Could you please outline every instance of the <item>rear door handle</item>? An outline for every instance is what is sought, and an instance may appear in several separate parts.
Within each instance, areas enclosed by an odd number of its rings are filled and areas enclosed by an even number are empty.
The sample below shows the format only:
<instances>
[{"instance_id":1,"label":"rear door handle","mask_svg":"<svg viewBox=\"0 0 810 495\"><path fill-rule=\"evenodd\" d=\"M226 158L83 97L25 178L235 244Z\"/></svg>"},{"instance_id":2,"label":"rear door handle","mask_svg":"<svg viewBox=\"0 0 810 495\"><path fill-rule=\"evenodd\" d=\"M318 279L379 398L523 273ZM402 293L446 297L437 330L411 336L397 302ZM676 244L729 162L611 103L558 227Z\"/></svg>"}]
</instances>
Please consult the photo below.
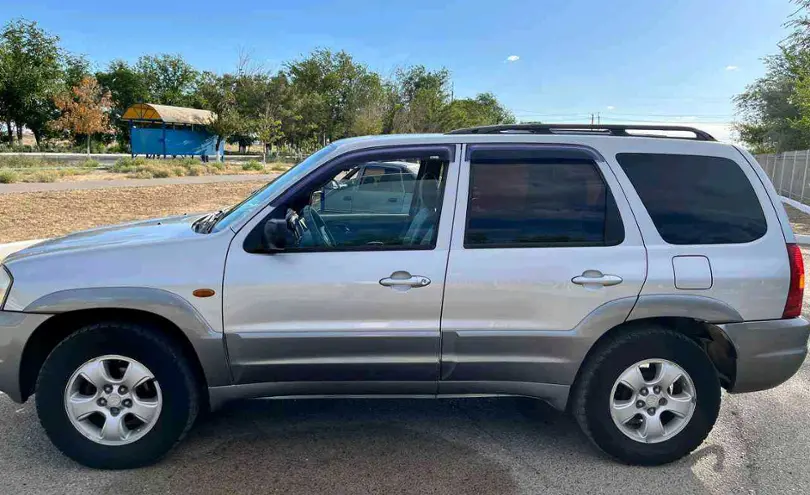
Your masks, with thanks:
<instances>
[{"instance_id":1,"label":"rear door handle","mask_svg":"<svg viewBox=\"0 0 810 495\"><path fill-rule=\"evenodd\" d=\"M573 277L572 279L572 283L585 286L585 287L592 286L611 286L620 284L623 280L621 277L615 275L603 274L597 270L586 270L582 275Z\"/></svg>"},{"instance_id":2,"label":"rear door handle","mask_svg":"<svg viewBox=\"0 0 810 495\"><path fill-rule=\"evenodd\" d=\"M396 203L398 199L395 197L390 197L392 198L388 198L388 202L392 203Z\"/></svg>"},{"instance_id":3,"label":"rear door handle","mask_svg":"<svg viewBox=\"0 0 810 495\"><path fill-rule=\"evenodd\" d=\"M393 273L390 277L384 278L379 281L380 285L387 287L391 287L397 290L408 290L411 288L417 288L424 287L430 284L431 280L425 276L413 275L407 272L401 271Z\"/></svg>"}]
</instances>

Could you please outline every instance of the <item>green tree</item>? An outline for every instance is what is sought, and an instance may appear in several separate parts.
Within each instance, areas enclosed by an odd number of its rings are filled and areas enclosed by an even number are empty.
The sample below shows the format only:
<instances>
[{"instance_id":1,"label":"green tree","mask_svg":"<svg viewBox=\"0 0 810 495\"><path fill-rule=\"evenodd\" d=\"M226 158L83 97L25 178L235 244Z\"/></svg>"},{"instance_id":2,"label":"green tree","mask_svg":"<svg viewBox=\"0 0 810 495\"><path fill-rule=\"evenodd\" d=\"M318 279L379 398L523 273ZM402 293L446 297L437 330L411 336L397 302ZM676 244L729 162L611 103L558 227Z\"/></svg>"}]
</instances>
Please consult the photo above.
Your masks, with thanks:
<instances>
[{"instance_id":1,"label":"green tree","mask_svg":"<svg viewBox=\"0 0 810 495\"><path fill-rule=\"evenodd\" d=\"M453 101L447 105L443 113L442 123L444 132L454 129L477 126L515 123L515 118L509 111L500 104L492 93L481 93L474 98L458 99Z\"/></svg>"},{"instance_id":2,"label":"green tree","mask_svg":"<svg viewBox=\"0 0 810 495\"><path fill-rule=\"evenodd\" d=\"M395 92L394 101L390 108L390 132L404 133L437 132L442 131L442 114L450 99L450 72L445 68L435 71L431 71L420 65L398 70L395 77Z\"/></svg>"},{"instance_id":3,"label":"green tree","mask_svg":"<svg viewBox=\"0 0 810 495\"><path fill-rule=\"evenodd\" d=\"M134 69L140 76L147 90L148 103L153 103L177 106L189 106L193 102L195 90L200 77L200 73L188 63L179 55L163 54L159 55L146 55L139 58Z\"/></svg>"},{"instance_id":4,"label":"green tree","mask_svg":"<svg viewBox=\"0 0 810 495\"><path fill-rule=\"evenodd\" d=\"M779 53L765 58L766 73L747 87L745 91L734 99L740 119L734 126L741 140L758 153L802 149L810 147L810 0L793 0L800 7L785 24L794 30L779 46Z\"/></svg>"},{"instance_id":5,"label":"green tree","mask_svg":"<svg viewBox=\"0 0 810 495\"><path fill-rule=\"evenodd\" d=\"M23 19L16 19L7 23L0 34L0 110L6 122L9 141L13 142L11 127L12 120L16 125L17 137L21 140L23 126L28 126L33 132L38 143L45 129L45 125L53 115L53 97L60 89L60 81L63 74L62 53L58 44L59 38L49 34L38 27L37 23Z\"/></svg>"},{"instance_id":6,"label":"green tree","mask_svg":"<svg viewBox=\"0 0 810 495\"><path fill-rule=\"evenodd\" d=\"M108 65L106 71L96 73L96 77L100 84L111 93L114 105L110 113L110 118L115 130L115 137L120 145L127 145L129 141L129 124L121 120L123 113L133 104L150 102L149 90L145 80L137 70L126 62L121 60L115 60Z\"/></svg>"},{"instance_id":7,"label":"green tree","mask_svg":"<svg viewBox=\"0 0 810 495\"><path fill-rule=\"evenodd\" d=\"M295 128L290 134L299 139L318 138L323 142L330 141L353 135L356 119L364 114L363 109L369 110L381 103L383 83L379 75L369 70L367 66L357 62L345 51L335 52L325 49L318 49L307 57L287 64L285 72L289 78L296 113L304 124ZM366 111L364 116L368 117L372 112Z\"/></svg>"},{"instance_id":8,"label":"green tree","mask_svg":"<svg viewBox=\"0 0 810 495\"><path fill-rule=\"evenodd\" d=\"M214 115L206 125L210 131L217 136L216 147L219 160L219 150L221 142L242 129L243 121L238 112L237 102L235 92L235 81L232 75L219 76L210 72L204 72L200 78L197 90L197 97L204 108L212 111Z\"/></svg>"}]
</instances>

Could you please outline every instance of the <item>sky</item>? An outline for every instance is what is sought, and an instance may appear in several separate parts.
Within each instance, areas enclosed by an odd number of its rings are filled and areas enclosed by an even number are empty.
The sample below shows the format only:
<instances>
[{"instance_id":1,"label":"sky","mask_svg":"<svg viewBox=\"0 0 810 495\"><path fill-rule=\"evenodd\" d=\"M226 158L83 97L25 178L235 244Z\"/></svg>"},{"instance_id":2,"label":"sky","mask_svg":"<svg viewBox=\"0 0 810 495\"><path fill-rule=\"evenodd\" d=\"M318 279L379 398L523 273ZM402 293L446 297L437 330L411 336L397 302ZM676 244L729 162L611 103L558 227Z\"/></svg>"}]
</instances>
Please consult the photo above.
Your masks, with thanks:
<instances>
[{"instance_id":1,"label":"sky","mask_svg":"<svg viewBox=\"0 0 810 495\"><path fill-rule=\"evenodd\" d=\"M266 69L282 69L284 62L301 57L318 47L344 50L383 75L392 75L397 67L420 64L433 68L447 67L451 72L455 97L466 97L490 90L522 121L565 122L590 122L592 112L604 123L663 123L695 125L723 140L730 139L729 123L735 119L732 97L765 72L761 58L774 52L788 31L782 25L796 7L787 0L683 0L663 2L644 0L454 0L365 1L267 0L260 2L197 0L140 0L136 2L37 0L26 2L0 0L0 24L18 16L33 20L60 37L65 49L85 55L99 68L116 59L134 61L142 54L177 53L201 70L233 71L241 50Z\"/></svg>"}]
</instances>

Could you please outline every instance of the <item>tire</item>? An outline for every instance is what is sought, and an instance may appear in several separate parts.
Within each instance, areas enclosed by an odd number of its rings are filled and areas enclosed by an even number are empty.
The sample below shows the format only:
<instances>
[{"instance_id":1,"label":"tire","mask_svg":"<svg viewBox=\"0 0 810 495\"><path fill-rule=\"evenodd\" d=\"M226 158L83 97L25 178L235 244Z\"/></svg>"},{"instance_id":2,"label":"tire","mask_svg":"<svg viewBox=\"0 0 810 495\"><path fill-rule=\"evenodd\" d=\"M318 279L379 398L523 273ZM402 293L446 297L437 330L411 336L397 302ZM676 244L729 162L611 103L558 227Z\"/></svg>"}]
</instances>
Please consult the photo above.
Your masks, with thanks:
<instances>
[{"instance_id":1,"label":"tire","mask_svg":"<svg viewBox=\"0 0 810 495\"><path fill-rule=\"evenodd\" d=\"M50 353L39 373L36 389L36 403L39 419L52 443L67 456L85 466L102 469L126 469L140 467L156 462L181 440L194 423L199 407L199 395L194 373L179 348L157 328L146 325L114 321L87 325L65 339ZM123 357L144 365L158 383L158 406L147 428L143 428L138 439L125 444L105 445L91 439L77 427L69 416L66 402L67 386L75 382L79 368L100 357L111 355ZM104 424L104 415L96 417ZM115 403L119 403L120 397L116 396Z\"/></svg>"},{"instance_id":2,"label":"tire","mask_svg":"<svg viewBox=\"0 0 810 495\"><path fill-rule=\"evenodd\" d=\"M599 449L624 463L638 465L660 465L674 461L690 453L703 442L713 427L719 413L720 399L720 385L716 370L704 351L690 337L662 327L652 325L613 338L599 345L583 366L573 394L572 412L584 433ZM654 359L665 360L678 366L691 378L693 411L688 421L670 413L665 419L683 421L672 429L672 437L660 436L656 443L646 443L628 436L613 419L612 412L617 389L625 386L615 385L621 375L641 362ZM640 409L625 431L648 420L646 404ZM640 393L633 395L627 389L630 403L637 407L648 398ZM658 415L663 417L665 407L661 405ZM678 387L686 383L678 381ZM674 402L671 395L668 402Z\"/></svg>"}]
</instances>

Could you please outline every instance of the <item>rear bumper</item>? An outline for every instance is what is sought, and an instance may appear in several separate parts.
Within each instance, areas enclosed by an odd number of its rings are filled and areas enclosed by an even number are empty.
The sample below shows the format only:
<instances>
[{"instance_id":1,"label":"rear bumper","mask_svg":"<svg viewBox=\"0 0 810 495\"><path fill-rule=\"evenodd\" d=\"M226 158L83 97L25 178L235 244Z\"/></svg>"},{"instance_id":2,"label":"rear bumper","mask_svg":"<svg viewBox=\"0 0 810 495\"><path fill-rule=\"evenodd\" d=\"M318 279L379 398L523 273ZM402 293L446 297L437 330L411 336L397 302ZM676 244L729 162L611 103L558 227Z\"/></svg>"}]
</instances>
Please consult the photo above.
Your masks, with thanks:
<instances>
[{"instance_id":1,"label":"rear bumper","mask_svg":"<svg viewBox=\"0 0 810 495\"><path fill-rule=\"evenodd\" d=\"M810 323L802 317L796 319L757 321L719 325L734 345L737 355L735 380L729 391L733 393L751 392L772 388L786 381L796 373L804 361L807 351L808 336L810 336Z\"/></svg>"},{"instance_id":2,"label":"rear bumper","mask_svg":"<svg viewBox=\"0 0 810 495\"><path fill-rule=\"evenodd\" d=\"M20 378L20 363L25 345L31 335L44 321L52 315L0 311L0 390L16 402L23 402Z\"/></svg>"}]
</instances>

